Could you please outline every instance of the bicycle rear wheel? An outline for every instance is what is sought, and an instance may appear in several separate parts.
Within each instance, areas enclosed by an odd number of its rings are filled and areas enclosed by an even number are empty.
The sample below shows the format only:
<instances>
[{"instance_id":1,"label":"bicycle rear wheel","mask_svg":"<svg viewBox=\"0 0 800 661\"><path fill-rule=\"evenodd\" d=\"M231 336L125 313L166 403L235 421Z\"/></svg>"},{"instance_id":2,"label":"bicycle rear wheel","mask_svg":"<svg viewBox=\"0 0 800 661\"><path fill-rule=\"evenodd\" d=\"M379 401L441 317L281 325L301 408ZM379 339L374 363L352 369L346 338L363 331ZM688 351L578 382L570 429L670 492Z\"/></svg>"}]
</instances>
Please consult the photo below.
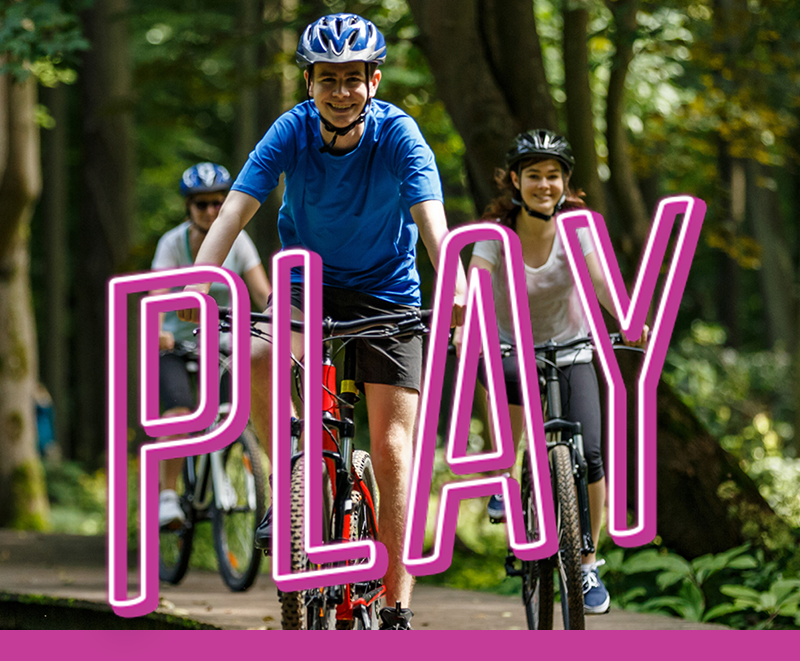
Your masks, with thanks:
<instances>
[{"instance_id":1,"label":"bicycle rear wheel","mask_svg":"<svg viewBox=\"0 0 800 661\"><path fill-rule=\"evenodd\" d=\"M554 494L557 500L557 518L559 534L559 552L557 558L562 611L565 629L585 629L581 563L581 542L579 514L572 460L569 448L564 445L556 445L551 451L552 468L551 473L554 484Z\"/></svg>"},{"instance_id":2,"label":"bicycle rear wheel","mask_svg":"<svg viewBox=\"0 0 800 661\"><path fill-rule=\"evenodd\" d=\"M246 428L240 437L224 450L222 457L224 472L223 484L214 486L224 492L215 495L214 505L212 509L212 530L219 571L224 582L233 591L243 591L248 589L256 579L263 553L254 548L255 530L265 514L265 481L261 463L258 442L252 431ZM217 497L223 502L222 508L217 503Z\"/></svg>"},{"instance_id":3,"label":"bicycle rear wheel","mask_svg":"<svg viewBox=\"0 0 800 661\"><path fill-rule=\"evenodd\" d=\"M176 490L179 496L180 504L185 516L183 523L178 527L164 527L159 529L159 579L174 585L179 584L187 572L193 544L195 521L195 511L191 504L189 496L191 489L186 461L194 461L188 457L184 462L183 469L177 483Z\"/></svg>"},{"instance_id":4,"label":"bicycle rear wheel","mask_svg":"<svg viewBox=\"0 0 800 661\"><path fill-rule=\"evenodd\" d=\"M350 537L351 541L377 539L378 492L376 479L370 456L366 451L356 450L353 454L353 471L357 479L352 494L353 507L350 517ZM377 624L379 611L383 601L381 580L346 585L350 603L362 599L365 603L361 608L365 609L357 616L351 611L346 619L336 619L336 629L371 629Z\"/></svg>"},{"instance_id":5,"label":"bicycle rear wheel","mask_svg":"<svg viewBox=\"0 0 800 661\"><path fill-rule=\"evenodd\" d=\"M283 630L329 629L333 627L335 611L327 602L327 592L325 588L280 593L282 624ZM317 566L310 563L304 547L304 471L305 457L300 457L293 467L291 475L291 564L293 573L307 571ZM323 486L323 540L330 541L332 502L332 490L327 470L322 470Z\"/></svg>"},{"instance_id":6,"label":"bicycle rear wheel","mask_svg":"<svg viewBox=\"0 0 800 661\"><path fill-rule=\"evenodd\" d=\"M551 558L538 561L522 561L522 598L529 630L549 630L553 628L554 590L554 569ZM538 536L538 526L535 503L532 492L532 482L529 464L529 455L525 451L523 458L521 486L521 494L524 519L528 541L534 541Z\"/></svg>"}]
</instances>

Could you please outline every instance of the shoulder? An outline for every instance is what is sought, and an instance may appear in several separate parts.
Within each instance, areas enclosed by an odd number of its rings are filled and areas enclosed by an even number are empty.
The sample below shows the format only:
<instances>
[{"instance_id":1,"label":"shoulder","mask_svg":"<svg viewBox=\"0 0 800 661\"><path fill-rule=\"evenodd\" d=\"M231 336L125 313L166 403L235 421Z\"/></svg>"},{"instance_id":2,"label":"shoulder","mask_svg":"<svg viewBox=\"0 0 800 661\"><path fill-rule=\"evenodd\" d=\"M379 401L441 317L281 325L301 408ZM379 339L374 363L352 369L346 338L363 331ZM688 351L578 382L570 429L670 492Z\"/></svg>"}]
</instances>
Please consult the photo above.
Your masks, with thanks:
<instances>
[{"instance_id":1,"label":"shoulder","mask_svg":"<svg viewBox=\"0 0 800 661\"><path fill-rule=\"evenodd\" d=\"M410 115L391 103L374 99L371 103L372 107L371 112L376 122L377 130L382 136L392 139L412 139L424 142L418 124Z\"/></svg>"},{"instance_id":2,"label":"shoulder","mask_svg":"<svg viewBox=\"0 0 800 661\"><path fill-rule=\"evenodd\" d=\"M161 236L158 242L152 264L152 268L156 269L176 267L180 265L182 250L185 243L185 237L189 224L188 220L184 222L168 231Z\"/></svg>"}]
</instances>

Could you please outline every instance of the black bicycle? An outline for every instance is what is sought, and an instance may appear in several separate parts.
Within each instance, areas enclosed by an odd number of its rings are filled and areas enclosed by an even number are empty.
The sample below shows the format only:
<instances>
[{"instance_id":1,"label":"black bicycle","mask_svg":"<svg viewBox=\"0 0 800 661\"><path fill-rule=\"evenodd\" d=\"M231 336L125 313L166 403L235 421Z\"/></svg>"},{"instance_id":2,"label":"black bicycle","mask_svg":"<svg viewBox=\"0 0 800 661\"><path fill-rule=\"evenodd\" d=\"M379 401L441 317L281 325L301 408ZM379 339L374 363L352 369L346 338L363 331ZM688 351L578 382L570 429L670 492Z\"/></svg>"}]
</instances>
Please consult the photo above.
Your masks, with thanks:
<instances>
[{"instance_id":1,"label":"black bicycle","mask_svg":"<svg viewBox=\"0 0 800 661\"><path fill-rule=\"evenodd\" d=\"M258 441L253 431L248 426L235 441L222 450L204 455L187 457L176 489L184 515L184 522L177 526L162 526L159 531L159 579L177 585L184 577L188 568L197 523L211 520L214 547L218 562L218 569L226 585L233 591L243 591L251 587L257 577L262 555L254 550L253 542L256 528L264 515L266 505L265 484ZM197 346L192 343L184 342L177 345L173 353L185 359L189 372L196 372L198 365ZM223 353L220 358L221 400L227 387L229 357ZM229 411L229 404L222 402L213 428L220 424Z\"/></svg>"},{"instance_id":2,"label":"black bicycle","mask_svg":"<svg viewBox=\"0 0 800 661\"><path fill-rule=\"evenodd\" d=\"M323 462L323 541L352 541L378 538L378 497L377 484L369 453L354 448L355 429L354 408L359 398L355 384L355 354L352 341L356 339L376 339L429 333L426 323L430 312L419 310L347 321L323 320ZM381 579L292 592L279 592L283 629L372 629L377 627L379 606L386 591ZM291 564L293 573L318 568L310 563L304 548L304 454L301 447L302 420L293 418L291 422ZM255 324L259 322L272 323L272 314L251 313L251 334L266 340L272 339ZM334 362L333 340L341 341L344 355L339 390ZM302 362L294 360L295 381L298 394L302 400ZM229 325L229 312L221 309L222 330ZM292 330L300 332L304 331L304 321L292 321Z\"/></svg>"},{"instance_id":3,"label":"black bicycle","mask_svg":"<svg viewBox=\"0 0 800 661\"><path fill-rule=\"evenodd\" d=\"M507 575L522 577L522 597L529 629L553 629L555 588L554 575L558 576L562 615L565 629L585 629L585 623L581 562L581 555L595 552L592 538L588 491L588 469L584 454L582 427L580 422L571 422L562 418L563 413L557 356L560 352L594 345L591 337L585 337L562 343L548 341L534 347L538 362L543 366L538 369L544 419L544 424L559 543L559 553L549 558L536 561L521 561L521 567L516 567L516 558L512 552L507 555L505 565ZM523 453L521 480L520 484L523 512L528 541L539 539L539 527L532 487L528 450ZM611 334L611 341L615 349L625 349L642 352L639 348L623 346L620 334ZM506 354L514 348L507 345L500 348Z\"/></svg>"}]
</instances>

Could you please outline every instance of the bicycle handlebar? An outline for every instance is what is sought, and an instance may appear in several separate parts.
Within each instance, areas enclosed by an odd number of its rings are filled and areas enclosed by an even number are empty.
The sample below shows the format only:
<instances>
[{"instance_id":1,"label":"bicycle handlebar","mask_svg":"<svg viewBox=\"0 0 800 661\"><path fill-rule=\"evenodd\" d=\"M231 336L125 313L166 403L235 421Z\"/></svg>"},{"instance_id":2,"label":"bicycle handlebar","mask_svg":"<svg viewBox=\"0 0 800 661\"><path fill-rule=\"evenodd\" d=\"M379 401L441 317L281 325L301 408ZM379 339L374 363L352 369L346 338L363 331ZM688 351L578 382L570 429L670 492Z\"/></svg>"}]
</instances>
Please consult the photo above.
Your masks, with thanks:
<instances>
[{"instance_id":1,"label":"bicycle handlebar","mask_svg":"<svg viewBox=\"0 0 800 661\"><path fill-rule=\"evenodd\" d=\"M585 336L561 343L551 340L538 344L534 344L534 352L541 355L554 354L582 345L594 345L594 339L590 336ZM646 353L643 348L626 346L621 333L611 333L609 336L612 346L616 350L629 350L642 353ZM504 343L500 343L500 347L501 355L506 356L516 349L515 345ZM450 344L448 348L448 353L455 354L455 345Z\"/></svg>"},{"instance_id":2,"label":"bicycle handlebar","mask_svg":"<svg viewBox=\"0 0 800 661\"><path fill-rule=\"evenodd\" d=\"M408 333L427 334L431 314L431 310L410 310L402 313L382 315L347 321L336 321L327 316L323 321L323 333L328 337L362 333L366 331L384 326L391 326L395 329L387 329L386 335L395 336ZM270 313L264 313L250 312L251 324L262 322L271 324L274 316ZM303 332L305 325L305 321L291 320L292 331ZM229 308L219 307L219 315L221 320L229 320L231 312Z\"/></svg>"}]
</instances>

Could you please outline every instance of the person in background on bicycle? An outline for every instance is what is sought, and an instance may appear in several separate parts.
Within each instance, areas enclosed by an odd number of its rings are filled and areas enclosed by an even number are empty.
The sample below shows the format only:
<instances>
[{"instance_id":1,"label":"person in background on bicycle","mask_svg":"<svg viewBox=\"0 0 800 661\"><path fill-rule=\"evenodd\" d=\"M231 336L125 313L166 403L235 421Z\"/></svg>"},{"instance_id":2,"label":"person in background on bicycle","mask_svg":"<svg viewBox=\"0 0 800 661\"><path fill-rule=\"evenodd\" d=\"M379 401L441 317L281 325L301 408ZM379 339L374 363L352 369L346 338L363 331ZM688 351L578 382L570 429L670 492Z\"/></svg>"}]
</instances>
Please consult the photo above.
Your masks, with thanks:
<instances>
[{"instance_id":1,"label":"person in background on bicycle","mask_svg":"<svg viewBox=\"0 0 800 661\"><path fill-rule=\"evenodd\" d=\"M386 54L385 39L373 23L353 14L332 14L313 22L302 33L295 59L305 70L308 99L281 116L258 143L239 175L196 261L217 264L225 258L233 241L285 173L285 192L277 223L284 249L302 247L316 252L323 258L323 314L341 320L398 312L420 306L419 274L416 267L416 243L420 235L433 264L438 266L440 247L447 230L440 179L433 154L412 118L393 105L375 99ZM382 628L409 628L412 580L401 560L410 469L422 363L422 339L410 338L358 342L357 381L366 395L373 461L380 494L379 535L389 554L389 566L385 579L387 604L401 603L402 609L382 609ZM263 342L253 343L252 418L266 449L270 453L271 348ZM256 534L256 546L271 548L271 509ZM466 281L462 271L454 311L454 323L460 324ZM300 275L293 275L292 300L299 318L302 304ZM293 340L293 353L302 357L302 342ZM191 309L180 313L188 319L198 318Z\"/></svg>"},{"instance_id":2,"label":"person in background on bicycle","mask_svg":"<svg viewBox=\"0 0 800 661\"><path fill-rule=\"evenodd\" d=\"M187 217L181 224L165 233L159 240L152 264L152 270L168 269L192 265L209 230L216 219L232 182L229 172L222 166L212 163L199 163L187 169L181 178L180 190L185 198ZM172 350L182 342L195 343L195 324L179 320L176 311L161 316L159 333L159 347L161 351L159 369L159 387L161 408L165 417L188 414L196 404L187 367L187 358ZM244 231L236 237L231 251L223 266L244 278L253 301L260 311L266 306L271 290L263 265L253 242ZM182 459L166 460L159 503L159 523L161 527L183 522L184 514L175 488L182 466ZM229 290L223 285L214 283L209 292L221 306L229 306Z\"/></svg>"},{"instance_id":3,"label":"person in background on bicycle","mask_svg":"<svg viewBox=\"0 0 800 661\"><path fill-rule=\"evenodd\" d=\"M574 163L570 145L565 138L547 130L540 129L522 133L516 137L506 159L505 169L498 170L496 180L500 194L489 205L481 218L496 221L516 232L521 240L534 341L540 343L549 340L565 342L588 335L588 328L553 217L559 212L584 207L583 192L570 190L569 179ZM558 354L558 361L565 420L582 423L585 455L588 466L589 494L593 542L597 546L605 502L606 487L601 446L601 409L597 378L590 348L579 348ZM514 336L511 325L505 265L500 241L486 241L475 244L469 267L483 268L492 273L500 342L514 344ZM596 569L605 562L590 554L582 557L585 613L598 614L608 612L610 596ZM524 427L516 352L512 352L503 362L513 435L517 443L521 440ZM599 301L612 315L616 317L587 228L579 229L579 238ZM501 496L494 495L487 505L491 521L505 521L505 506ZM457 329L454 343L460 347L461 329Z\"/></svg>"}]
</instances>

